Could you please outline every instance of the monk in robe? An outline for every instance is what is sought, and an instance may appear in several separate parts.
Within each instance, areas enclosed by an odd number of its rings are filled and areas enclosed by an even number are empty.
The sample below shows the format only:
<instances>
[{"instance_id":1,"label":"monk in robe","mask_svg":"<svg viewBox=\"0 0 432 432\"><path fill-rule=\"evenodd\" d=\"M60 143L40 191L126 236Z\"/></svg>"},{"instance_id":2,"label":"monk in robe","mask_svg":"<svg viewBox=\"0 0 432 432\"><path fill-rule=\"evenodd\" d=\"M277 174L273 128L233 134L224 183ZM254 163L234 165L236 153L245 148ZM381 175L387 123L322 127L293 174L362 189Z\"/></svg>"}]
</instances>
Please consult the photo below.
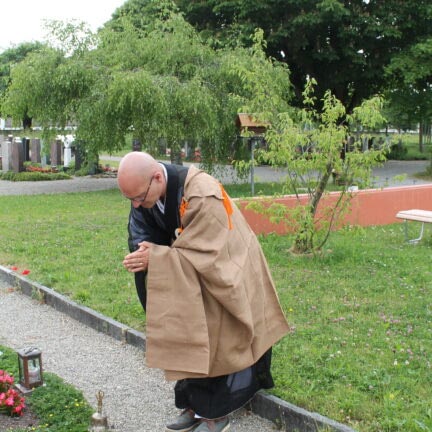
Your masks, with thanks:
<instances>
[{"instance_id":1,"label":"monk in robe","mask_svg":"<svg viewBox=\"0 0 432 432\"><path fill-rule=\"evenodd\" d=\"M267 263L257 239L240 211L216 179L193 166L187 167L160 163L147 153L131 152L121 160L118 171L118 183L121 193L132 202L128 227L130 253L124 258L123 266L134 274L138 296L146 312L146 358L147 366L164 370L166 379L176 381L174 389L176 407L182 410L177 418L166 426L166 431L222 432L229 429L229 414L245 405L258 390L271 388L273 384L270 368L272 346L288 332L289 328L280 305Z\"/></svg>"}]
</instances>

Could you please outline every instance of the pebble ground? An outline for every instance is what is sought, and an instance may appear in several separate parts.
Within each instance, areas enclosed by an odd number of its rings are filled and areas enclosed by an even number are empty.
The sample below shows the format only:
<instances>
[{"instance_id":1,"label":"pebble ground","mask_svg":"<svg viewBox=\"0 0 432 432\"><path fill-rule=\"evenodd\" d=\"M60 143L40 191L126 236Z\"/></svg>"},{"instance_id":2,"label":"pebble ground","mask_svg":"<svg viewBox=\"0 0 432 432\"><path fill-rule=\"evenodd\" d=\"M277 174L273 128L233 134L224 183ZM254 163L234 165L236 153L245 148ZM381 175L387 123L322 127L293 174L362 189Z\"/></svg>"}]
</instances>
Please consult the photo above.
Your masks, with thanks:
<instances>
[{"instance_id":1,"label":"pebble ground","mask_svg":"<svg viewBox=\"0 0 432 432\"><path fill-rule=\"evenodd\" d=\"M143 432L164 431L166 422L176 416L178 412L174 405L173 392L174 383L165 381L162 371L146 368L143 350L122 343L108 336L91 329L48 306L40 303L16 291L2 279L0 274L0 344L15 349L31 346L35 346L41 349L44 369L55 374L82 391L85 397L96 411L97 404L96 395L100 389L105 393L103 404L110 425L118 432ZM240 410L232 416L230 432L268 432L277 430L272 423L244 410Z\"/></svg>"}]
</instances>

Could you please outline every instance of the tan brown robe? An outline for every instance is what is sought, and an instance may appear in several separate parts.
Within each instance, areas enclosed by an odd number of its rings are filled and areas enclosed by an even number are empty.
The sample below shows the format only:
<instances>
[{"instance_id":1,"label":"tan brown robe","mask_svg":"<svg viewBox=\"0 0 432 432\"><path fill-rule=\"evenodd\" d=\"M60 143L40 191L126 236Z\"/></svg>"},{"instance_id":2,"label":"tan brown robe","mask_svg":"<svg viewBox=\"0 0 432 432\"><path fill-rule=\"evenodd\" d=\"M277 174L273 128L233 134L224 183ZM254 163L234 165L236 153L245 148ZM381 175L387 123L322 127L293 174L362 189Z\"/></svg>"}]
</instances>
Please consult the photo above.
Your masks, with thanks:
<instances>
[{"instance_id":1,"label":"tan brown robe","mask_svg":"<svg viewBox=\"0 0 432 432\"><path fill-rule=\"evenodd\" d=\"M153 245L150 255L147 284L147 366L165 370L166 378L172 380L187 378L211 377L229 374L243 369L253 364L273 345L288 332L288 325L281 309L268 267L257 239L237 207L231 202L233 214L228 216L220 184L212 177L192 166L186 176L184 197L187 203L187 208L182 218L183 231L171 246Z\"/></svg>"}]
</instances>

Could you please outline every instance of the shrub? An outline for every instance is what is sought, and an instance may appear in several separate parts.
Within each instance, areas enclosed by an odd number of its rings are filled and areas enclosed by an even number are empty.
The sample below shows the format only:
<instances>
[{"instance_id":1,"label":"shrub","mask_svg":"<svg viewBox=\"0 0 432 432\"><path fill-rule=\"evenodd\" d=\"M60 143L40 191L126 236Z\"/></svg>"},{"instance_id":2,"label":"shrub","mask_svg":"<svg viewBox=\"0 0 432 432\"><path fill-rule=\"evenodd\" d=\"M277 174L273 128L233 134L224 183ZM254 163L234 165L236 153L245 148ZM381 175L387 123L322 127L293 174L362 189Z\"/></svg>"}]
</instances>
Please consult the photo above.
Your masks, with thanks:
<instances>
[{"instance_id":1,"label":"shrub","mask_svg":"<svg viewBox=\"0 0 432 432\"><path fill-rule=\"evenodd\" d=\"M4 180L15 181L43 181L58 180L62 180L71 179L71 176L65 173L55 173L33 172L21 172L17 173L9 171L5 173L0 173L0 179Z\"/></svg>"},{"instance_id":2,"label":"shrub","mask_svg":"<svg viewBox=\"0 0 432 432\"><path fill-rule=\"evenodd\" d=\"M390 150L387 156L388 159L395 160L405 160L408 152L407 147L401 143L399 143L391 145Z\"/></svg>"}]
</instances>

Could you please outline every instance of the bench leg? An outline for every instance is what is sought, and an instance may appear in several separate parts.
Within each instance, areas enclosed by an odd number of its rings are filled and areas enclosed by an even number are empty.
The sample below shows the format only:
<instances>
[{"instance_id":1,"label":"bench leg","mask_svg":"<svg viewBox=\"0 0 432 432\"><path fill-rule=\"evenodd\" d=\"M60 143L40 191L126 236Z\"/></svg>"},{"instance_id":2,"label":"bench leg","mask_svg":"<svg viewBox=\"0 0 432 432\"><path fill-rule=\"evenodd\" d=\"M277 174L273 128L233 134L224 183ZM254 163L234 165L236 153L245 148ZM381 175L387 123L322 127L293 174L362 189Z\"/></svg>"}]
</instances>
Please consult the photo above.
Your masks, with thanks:
<instances>
[{"instance_id":1,"label":"bench leg","mask_svg":"<svg viewBox=\"0 0 432 432\"><path fill-rule=\"evenodd\" d=\"M424 230L424 222L422 222L420 233L419 237L415 239L409 239L408 236L408 220L405 220L405 239L408 243L415 244L419 242L422 239Z\"/></svg>"}]
</instances>

